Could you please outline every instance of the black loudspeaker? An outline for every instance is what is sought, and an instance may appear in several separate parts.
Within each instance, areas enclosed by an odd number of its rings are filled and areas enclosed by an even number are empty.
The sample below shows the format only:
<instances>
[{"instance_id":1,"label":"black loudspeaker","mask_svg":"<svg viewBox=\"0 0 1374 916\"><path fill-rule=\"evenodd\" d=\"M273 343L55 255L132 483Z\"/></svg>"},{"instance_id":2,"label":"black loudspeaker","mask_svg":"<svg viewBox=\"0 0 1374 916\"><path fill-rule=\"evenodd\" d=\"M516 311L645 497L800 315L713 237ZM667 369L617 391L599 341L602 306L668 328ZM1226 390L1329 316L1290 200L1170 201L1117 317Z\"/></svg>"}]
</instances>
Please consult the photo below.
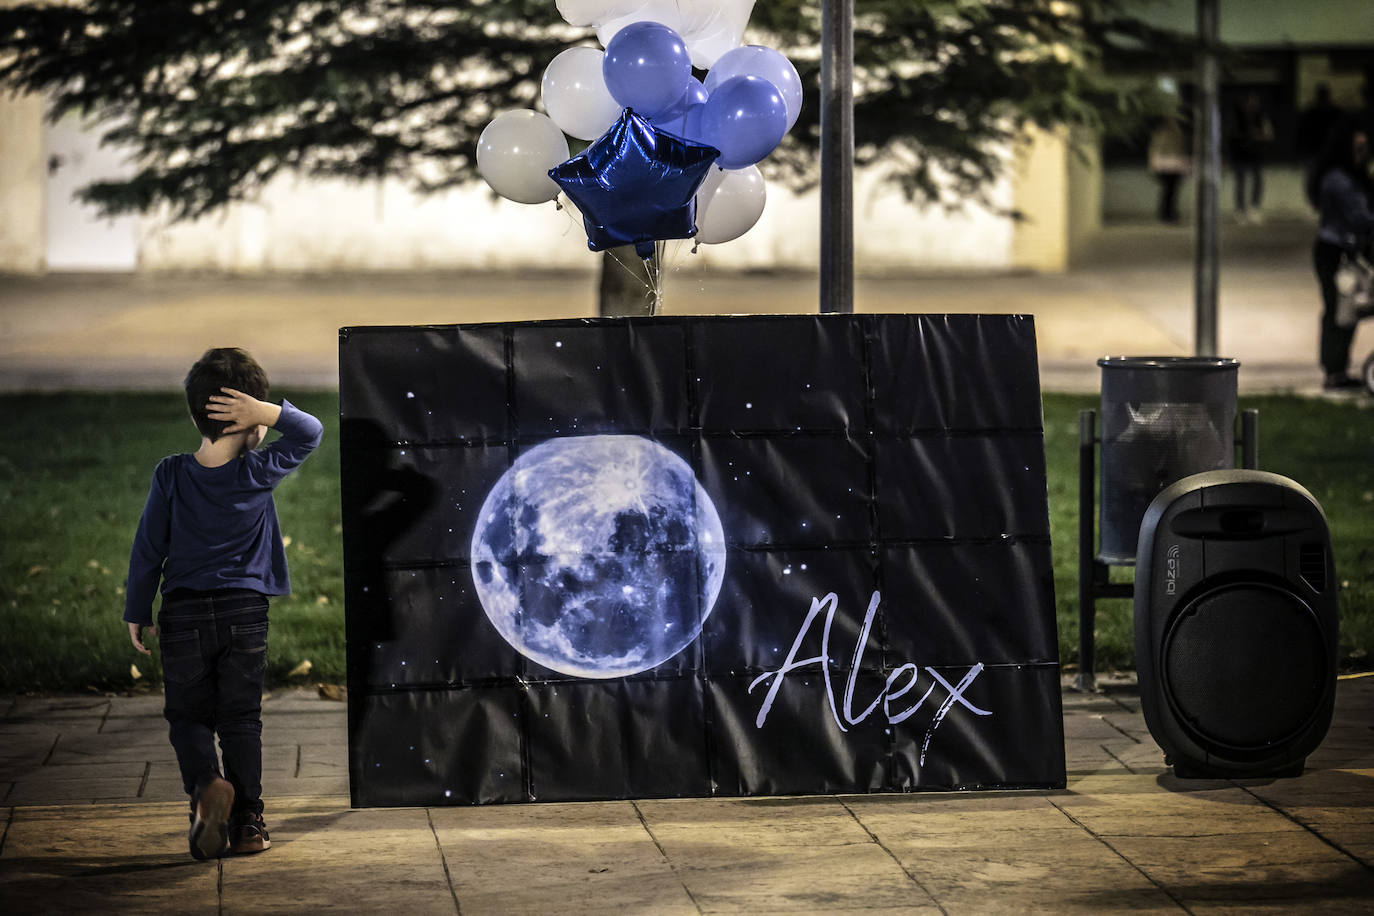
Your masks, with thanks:
<instances>
[{"instance_id":1,"label":"black loudspeaker","mask_svg":"<svg viewBox=\"0 0 1374 916\"><path fill-rule=\"evenodd\" d=\"M1252 470L1215 470L1189 476L1162 490L1146 510L1139 535L1134 597L1137 671L1146 724L1178 777L1272 777L1300 775L1307 755L1321 743L1332 718L1337 670L1338 630L1336 587L1328 527L1321 506L1304 488L1283 476Z\"/></svg>"}]
</instances>

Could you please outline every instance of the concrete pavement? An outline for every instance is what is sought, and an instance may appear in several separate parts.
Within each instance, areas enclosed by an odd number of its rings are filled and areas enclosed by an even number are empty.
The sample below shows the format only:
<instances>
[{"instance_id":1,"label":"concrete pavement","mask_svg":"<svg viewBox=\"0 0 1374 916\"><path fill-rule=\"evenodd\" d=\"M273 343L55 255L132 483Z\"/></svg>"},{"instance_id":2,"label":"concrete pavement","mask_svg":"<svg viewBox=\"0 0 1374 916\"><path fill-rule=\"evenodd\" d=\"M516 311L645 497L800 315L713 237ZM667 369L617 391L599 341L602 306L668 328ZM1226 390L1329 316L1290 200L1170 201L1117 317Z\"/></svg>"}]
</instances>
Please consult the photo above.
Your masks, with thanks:
<instances>
[{"instance_id":1,"label":"concrete pavement","mask_svg":"<svg viewBox=\"0 0 1374 916\"><path fill-rule=\"evenodd\" d=\"M257 856L196 863L186 852L185 808L157 697L0 698L0 909L7 913L357 912L533 914L1203 912L1368 913L1374 897L1374 677L1341 681L1334 725L1300 778L1272 780L1176 780L1147 732L1131 681L1107 681L1100 695L1064 694L1068 785L1064 791L949 793L801 798L685 799L445 808L349 809L347 793L345 707L302 690L276 692L264 705L265 785L273 848Z\"/></svg>"},{"instance_id":2,"label":"concrete pavement","mask_svg":"<svg viewBox=\"0 0 1374 916\"><path fill-rule=\"evenodd\" d=\"M517 274L372 274L248 277L158 275L55 275L39 278L0 277L0 391L112 388L175 389L190 362L209 345L246 346L267 366L278 386L332 387L337 384L337 328L370 324L443 324L518 319L582 317L596 314L596 278L593 273L529 273ZM1066 274L971 274L863 276L856 281L855 308L865 312L1011 312L1035 315L1043 387L1047 390L1097 391L1100 377L1095 361L1103 355L1184 355L1192 352L1194 319L1190 229L1144 225L1111 228L1100 235L1082 264ZM1319 299L1310 264L1311 225L1293 222L1253 226L1224 226L1218 334L1221 353L1241 359L1241 390L1316 392L1320 379L1316 364ZM818 278L807 274L712 274L697 270L685 248L665 279L665 314L814 313L818 308ZM1358 331L1353 353L1356 367L1374 347L1374 321Z\"/></svg>"}]
</instances>

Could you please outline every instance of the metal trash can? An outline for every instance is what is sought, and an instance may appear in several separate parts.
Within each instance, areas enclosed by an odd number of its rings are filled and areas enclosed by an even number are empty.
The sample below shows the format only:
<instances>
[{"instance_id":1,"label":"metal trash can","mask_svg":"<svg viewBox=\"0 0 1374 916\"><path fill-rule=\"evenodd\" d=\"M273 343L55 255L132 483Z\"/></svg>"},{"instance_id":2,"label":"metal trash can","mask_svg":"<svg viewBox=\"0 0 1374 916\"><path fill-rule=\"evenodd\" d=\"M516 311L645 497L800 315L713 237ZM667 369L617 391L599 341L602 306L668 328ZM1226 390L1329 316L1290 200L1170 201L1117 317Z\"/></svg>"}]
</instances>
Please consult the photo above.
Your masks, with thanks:
<instances>
[{"instance_id":1,"label":"metal trash can","mask_svg":"<svg viewBox=\"0 0 1374 916\"><path fill-rule=\"evenodd\" d=\"M1102 423L1099 561L1123 566L1135 562L1139 531L1146 508L1161 490L1182 478L1200 472L1235 467L1238 359L1213 357L1108 357L1097 361L1102 370L1101 403Z\"/></svg>"}]
</instances>

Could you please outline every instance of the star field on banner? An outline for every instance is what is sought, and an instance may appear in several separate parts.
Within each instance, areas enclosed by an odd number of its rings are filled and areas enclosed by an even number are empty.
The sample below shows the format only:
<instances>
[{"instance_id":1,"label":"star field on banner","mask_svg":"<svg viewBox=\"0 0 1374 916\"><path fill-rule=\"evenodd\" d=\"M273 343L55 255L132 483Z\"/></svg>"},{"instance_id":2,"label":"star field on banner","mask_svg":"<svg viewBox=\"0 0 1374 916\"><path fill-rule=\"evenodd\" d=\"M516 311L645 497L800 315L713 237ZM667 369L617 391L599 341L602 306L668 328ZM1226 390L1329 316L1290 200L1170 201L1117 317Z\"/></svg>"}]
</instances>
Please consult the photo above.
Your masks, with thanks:
<instances>
[{"instance_id":1,"label":"star field on banner","mask_svg":"<svg viewBox=\"0 0 1374 916\"><path fill-rule=\"evenodd\" d=\"M424 805L678 796L789 794L1064 786L1065 773L1041 410L1032 319L1024 316L825 315L598 319L452 326L344 328L339 335L351 790L354 805Z\"/></svg>"}]
</instances>

